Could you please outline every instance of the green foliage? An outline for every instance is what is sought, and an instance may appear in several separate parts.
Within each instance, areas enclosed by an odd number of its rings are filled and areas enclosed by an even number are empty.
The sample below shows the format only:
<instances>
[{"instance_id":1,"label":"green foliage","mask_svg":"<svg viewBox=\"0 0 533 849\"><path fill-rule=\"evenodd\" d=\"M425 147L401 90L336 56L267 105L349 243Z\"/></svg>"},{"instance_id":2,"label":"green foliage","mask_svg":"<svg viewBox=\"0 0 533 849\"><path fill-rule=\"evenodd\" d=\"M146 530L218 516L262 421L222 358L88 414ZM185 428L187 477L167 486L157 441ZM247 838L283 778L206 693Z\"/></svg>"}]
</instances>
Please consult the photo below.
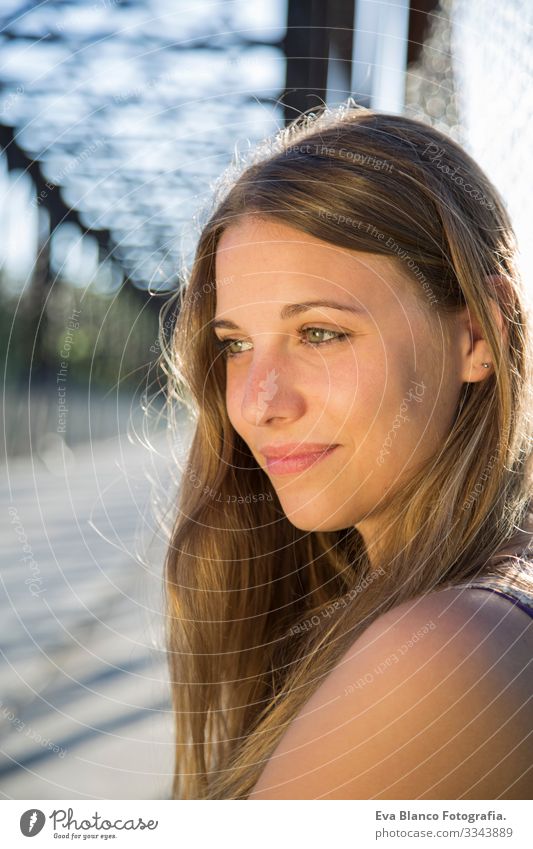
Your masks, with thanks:
<instances>
[{"instance_id":1,"label":"green foliage","mask_svg":"<svg viewBox=\"0 0 533 849\"><path fill-rule=\"evenodd\" d=\"M129 287L123 287L110 298L88 290L82 291L56 281L53 285L41 292L30 288L21 300L6 297L0 289L0 358L9 383L26 382L31 369L32 379L53 381L62 363L67 363L68 383L121 389L130 392L145 384L151 369L159 354L158 333L158 313L163 301L154 299Z\"/></svg>"}]
</instances>

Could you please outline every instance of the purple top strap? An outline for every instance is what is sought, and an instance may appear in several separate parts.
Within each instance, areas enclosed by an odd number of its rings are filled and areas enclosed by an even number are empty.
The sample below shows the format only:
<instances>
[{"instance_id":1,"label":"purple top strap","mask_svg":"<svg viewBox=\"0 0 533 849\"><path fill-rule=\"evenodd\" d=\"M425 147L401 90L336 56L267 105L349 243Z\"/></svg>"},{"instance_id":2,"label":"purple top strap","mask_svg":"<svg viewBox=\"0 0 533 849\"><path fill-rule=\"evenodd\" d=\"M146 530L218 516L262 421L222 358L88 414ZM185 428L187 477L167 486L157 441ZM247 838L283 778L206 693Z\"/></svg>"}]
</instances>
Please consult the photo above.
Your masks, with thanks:
<instances>
[{"instance_id":1,"label":"purple top strap","mask_svg":"<svg viewBox=\"0 0 533 849\"><path fill-rule=\"evenodd\" d=\"M520 599L512 592L503 590L480 582L473 582L459 586L466 588L470 587L482 589L497 593L507 598L533 618L533 599L530 603L522 594Z\"/></svg>"}]
</instances>

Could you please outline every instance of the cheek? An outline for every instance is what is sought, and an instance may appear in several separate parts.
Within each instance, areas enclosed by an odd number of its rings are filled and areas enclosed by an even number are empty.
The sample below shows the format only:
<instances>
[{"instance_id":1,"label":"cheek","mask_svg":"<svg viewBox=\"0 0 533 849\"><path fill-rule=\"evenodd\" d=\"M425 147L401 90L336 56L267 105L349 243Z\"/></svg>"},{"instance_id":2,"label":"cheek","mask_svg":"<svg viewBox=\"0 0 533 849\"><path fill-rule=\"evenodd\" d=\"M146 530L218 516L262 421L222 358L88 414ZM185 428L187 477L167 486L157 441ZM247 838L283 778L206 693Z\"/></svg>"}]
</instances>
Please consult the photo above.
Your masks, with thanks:
<instances>
[{"instance_id":1,"label":"cheek","mask_svg":"<svg viewBox=\"0 0 533 849\"><path fill-rule=\"evenodd\" d=\"M378 455L384 439L393 427L395 437L399 436L398 421L402 421L401 442L422 428L427 407L426 395L428 390L416 385L409 367L409 358L402 350L393 356L389 348L385 351L376 347L371 356L358 358L358 369L350 371L348 364L338 374L327 408L340 431L354 441L361 450L358 456L358 462L365 462Z\"/></svg>"},{"instance_id":2,"label":"cheek","mask_svg":"<svg viewBox=\"0 0 533 849\"><path fill-rule=\"evenodd\" d=\"M323 367L300 371L292 389L305 403L302 408L318 420L323 418L343 431L346 427L353 432L376 427L384 408L392 404L390 397L392 385L398 380L398 374L394 371L381 346L376 346L370 351L357 354L353 350L349 355L323 362ZM243 416L242 408L245 389L245 373L232 372L231 368L227 371L225 399L228 417L236 431L243 435L249 426ZM285 387L290 393L291 383L289 378Z\"/></svg>"},{"instance_id":3,"label":"cheek","mask_svg":"<svg viewBox=\"0 0 533 849\"><path fill-rule=\"evenodd\" d=\"M226 409L230 420L234 427L238 430L238 424L242 403L242 393L237 382L228 377L227 376L226 387Z\"/></svg>"},{"instance_id":4,"label":"cheek","mask_svg":"<svg viewBox=\"0 0 533 849\"><path fill-rule=\"evenodd\" d=\"M387 365L384 360L382 351L376 351L370 356L359 356L356 362L351 358L340 364L327 375L327 390L324 382L322 389L329 394L330 403L340 410L344 410L346 416L366 418L375 414L386 395L388 379Z\"/></svg>"}]
</instances>

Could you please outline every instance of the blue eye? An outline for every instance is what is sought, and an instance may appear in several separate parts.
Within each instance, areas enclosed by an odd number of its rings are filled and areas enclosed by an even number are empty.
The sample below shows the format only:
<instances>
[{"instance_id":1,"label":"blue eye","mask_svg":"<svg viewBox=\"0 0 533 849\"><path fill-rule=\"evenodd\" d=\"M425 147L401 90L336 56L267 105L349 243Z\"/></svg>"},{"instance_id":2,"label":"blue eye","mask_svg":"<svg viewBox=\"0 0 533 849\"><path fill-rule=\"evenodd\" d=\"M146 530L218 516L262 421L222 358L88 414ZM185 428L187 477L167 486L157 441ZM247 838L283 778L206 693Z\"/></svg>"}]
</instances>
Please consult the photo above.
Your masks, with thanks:
<instances>
[{"instance_id":1,"label":"blue eye","mask_svg":"<svg viewBox=\"0 0 533 849\"><path fill-rule=\"evenodd\" d=\"M325 339L318 341L309 341L304 338L300 340L302 344L312 347L316 347L334 342L340 341L349 337L348 333L334 331L329 329L317 327L307 327L299 331L301 335L311 331L323 334L331 334L333 338ZM226 358L230 358L238 356L246 351L241 351L233 352L228 349L235 343L241 343L246 340L229 338L221 340L217 338L215 341L215 346Z\"/></svg>"}]
</instances>

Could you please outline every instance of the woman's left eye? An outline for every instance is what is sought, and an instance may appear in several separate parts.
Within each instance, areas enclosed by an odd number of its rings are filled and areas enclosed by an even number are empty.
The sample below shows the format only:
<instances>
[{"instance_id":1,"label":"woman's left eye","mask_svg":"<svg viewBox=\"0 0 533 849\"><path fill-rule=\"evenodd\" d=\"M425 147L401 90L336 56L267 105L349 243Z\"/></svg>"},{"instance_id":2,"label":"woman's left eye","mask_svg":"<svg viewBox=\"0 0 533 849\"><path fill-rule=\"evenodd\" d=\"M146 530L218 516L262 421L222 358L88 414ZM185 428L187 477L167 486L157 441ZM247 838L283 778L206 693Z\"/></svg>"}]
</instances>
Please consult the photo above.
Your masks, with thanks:
<instances>
[{"instance_id":1,"label":"woman's left eye","mask_svg":"<svg viewBox=\"0 0 533 849\"><path fill-rule=\"evenodd\" d=\"M317 333L332 334L333 338L325 339L321 341L303 341L303 344L309 344L313 346L317 345L321 345L347 338L349 334L343 332L339 332L324 328L316 327L306 327L308 328L303 328L301 332L304 333L312 331Z\"/></svg>"},{"instance_id":2,"label":"woman's left eye","mask_svg":"<svg viewBox=\"0 0 533 849\"><path fill-rule=\"evenodd\" d=\"M302 344L316 347L338 341L348 338L350 334L343 332L339 332L324 328L316 327L315 326L303 328L298 332L301 334L312 333L325 334L330 334L332 338L312 341L304 338L301 340ZM230 352L230 345L244 341L238 339L228 338L223 340L215 339L215 344L218 349L222 351L223 355L229 358L238 356L246 351Z\"/></svg>"}]
</instances>

